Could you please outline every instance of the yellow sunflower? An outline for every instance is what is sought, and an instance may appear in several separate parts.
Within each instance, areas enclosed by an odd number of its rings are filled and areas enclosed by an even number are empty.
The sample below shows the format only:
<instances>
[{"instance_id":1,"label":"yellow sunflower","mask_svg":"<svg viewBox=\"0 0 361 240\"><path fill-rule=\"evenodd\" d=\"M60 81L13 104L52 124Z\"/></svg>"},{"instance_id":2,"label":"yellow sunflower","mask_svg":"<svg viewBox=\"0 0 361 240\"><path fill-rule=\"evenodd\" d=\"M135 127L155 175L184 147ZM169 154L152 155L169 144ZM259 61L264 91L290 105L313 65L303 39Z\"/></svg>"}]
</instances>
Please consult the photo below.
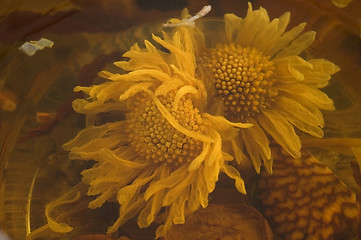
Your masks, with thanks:
<instances>
[{"instance_id":1,"label":"yellow sunflower","mask_svg":"<svg viewBox=\"0 0 361 240\"><path fill-rule=\"evenodd\" d=\"M117 62L114 64L128 72L123 74L104 71L100 73L107 81L101 84L88 87L76 87L74 91L82 91L89 95L88 99L78 99L73 102L73 107L77 112L87 114L99 114L104 124L86 127L72 140L63 146L70 152L70 159L94 160L96 164L82 172L82 181L89 185L88 195L97 197L89 204L90 209L100 207L106 201L116 201L120 204L119 217L108 230L108 234L114 232L129 219L138 214L138 226L147 227L158 217L159 222L163 223L156 231L156 238L163 236L173 223L178 224L184 223L185 216L208 204L208 194L213 191L221 171L235 180L236 189L245 194L244 183L236 169L227 163L233 158L222 151L222 141L219 131L237 135L236 128L250 127L250 124L232 123L221 117L202 113L206 100L206 94L203 82L195 78L196 65L191 37L186 28L180 28L173 34L164 34L164 39L153 36L154 41L168 51L162 51L146 40L144 49L135 44L124 56L130 60ZM104 113L111 114L115 111L126 111L125 119L105 122Z\"/></svg>"},{"instance_id":2,"label":"yellow sunflower","mask_svg":"<svg viewBox=\"0 0 361 240\"><path fill-rule=\"evenodd\" d=\"M313 43L316 34L312 30L301 34L306 24L302 23L288 31L285 30L290 20L290 13L286 12L280 17L270 21L267 11L263 8L254 11L250 2L247 16L243 19L233 14L225 14L224 19L224 31L210 39L200 37L199 29L191 30L195 33L193 39L198 48L195 52L198 64L197 77L205 82L208 95L208 112L214 115L224 115L230 122L245 122L253 124L253 128L239 129L239 136L230 140L234 156L238 162L249 157L258 173L262 163L270 173L272 170L272 159L269 145L272 140L280 145L292 156L296 158L300 157L301 142L294 128L316 137L322 137L324 122L321 110L334 110L333 101L319 89L327 85L332 74L339 71L339 67L324 59L316 59L306 60L299 55ZM170 22L182 25L182 20L172 19ZM212 44L216 39L221 39L218 43ZM184 18L189 14L185 11L182 18Z\"/></svg>"}]
</instances>

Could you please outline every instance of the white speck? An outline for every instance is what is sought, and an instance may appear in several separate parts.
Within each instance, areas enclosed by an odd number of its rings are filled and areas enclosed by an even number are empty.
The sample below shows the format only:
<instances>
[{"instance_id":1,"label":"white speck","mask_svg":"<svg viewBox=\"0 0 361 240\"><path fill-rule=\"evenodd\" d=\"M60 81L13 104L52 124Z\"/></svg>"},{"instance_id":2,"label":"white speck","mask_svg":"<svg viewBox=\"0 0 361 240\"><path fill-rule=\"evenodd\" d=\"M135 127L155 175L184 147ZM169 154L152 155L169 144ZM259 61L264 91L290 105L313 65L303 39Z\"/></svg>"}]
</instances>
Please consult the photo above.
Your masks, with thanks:
<instances>
[{"instance_id":1,"label":"white speck","mask_svg":"<svg viewBox=\"0 0 361 240\"><path fill-rule=\"evenodd\" d=\"M45 38L42 38L38 41L32 41L26 42L18 49L20 50L24 53L29 56L33 56L38 50L41 50L47 47L51 48L54 44L52 41Z\"/></svg>"},{"instance_id":2,"label":"white speck","mask_svg":"<svg viewBox=\"0 0 361 240\"><path fill-rule=\"evenodd\" d=\"M184 19L180 20L182 21L178 23L164 23L163 26L166 27L170 27L187 26L193 26L195 25L194 21L208 14L211 10L211 5L206 5L208 6L205 6L195 15L191 17Z\"/></svg>"}]
</instances>

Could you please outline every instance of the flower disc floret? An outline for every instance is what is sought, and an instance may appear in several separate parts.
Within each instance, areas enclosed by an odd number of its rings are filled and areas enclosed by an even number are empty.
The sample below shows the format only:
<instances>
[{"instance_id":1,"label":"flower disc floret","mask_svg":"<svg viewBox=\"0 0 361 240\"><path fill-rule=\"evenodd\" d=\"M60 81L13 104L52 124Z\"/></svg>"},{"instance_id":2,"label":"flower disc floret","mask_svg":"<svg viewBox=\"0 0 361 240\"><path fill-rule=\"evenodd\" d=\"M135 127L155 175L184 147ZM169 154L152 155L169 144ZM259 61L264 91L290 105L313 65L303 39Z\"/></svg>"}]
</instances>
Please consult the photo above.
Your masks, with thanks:
<instances>
[{"instance_id":1,"label":"flower disc floret","mask_svg":"<svg viewBox=\"0 0 361 240\"><path fill-rule=\"evenodd\" d=\"M255 115L268 108L272 99L273 94L272 90L274 71L274 66L273 62L269 60L269 57L265 56L257 49L248 47L244 48L237 44L218 44L216 48L211 48L208 54L204 58L207 66L210 70L214 79L214 85L218 96L222 97L225 107L225 114L228 119L239 122Z\"/></svg>"},{"instance_id":2,"label":"flower disc floret","mask_svg":"<svg viewBox=\"0 0 361 240\"><path fill-rule=\"evenodd\" d=\"M161 113L152 99L140 93L134 102L134 111L127 116L130 122L128 129L130 136L132 145L140 157L155 163L163 162L178 166L184 163L189 163L202 152L203 145L201 141L192 138L182 133L171 125ZM159 100L171 114L178 123L189 131L193 131L205 134L206 123L201 117L198 110L194 107L189 97L183 96L179 102L176 111L173 104L174 93L164 96L160 96Z\"/></svg>"}]
</instances>

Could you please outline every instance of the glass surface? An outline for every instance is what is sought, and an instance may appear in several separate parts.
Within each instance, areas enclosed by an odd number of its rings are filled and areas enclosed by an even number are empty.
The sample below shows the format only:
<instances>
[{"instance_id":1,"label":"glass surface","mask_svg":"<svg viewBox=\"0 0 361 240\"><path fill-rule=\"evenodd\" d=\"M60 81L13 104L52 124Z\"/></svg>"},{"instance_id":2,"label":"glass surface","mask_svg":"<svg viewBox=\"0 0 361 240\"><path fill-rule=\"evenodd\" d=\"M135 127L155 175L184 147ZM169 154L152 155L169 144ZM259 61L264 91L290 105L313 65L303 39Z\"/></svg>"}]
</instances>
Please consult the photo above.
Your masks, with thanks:
<instances>
[{"instance_id":1,"label":"glass surface","mask_svg":"<svg viewBox=\"0 0 361 240\"><path fill-rule=\"evenodd\" d=\"M71 101L82 96L73 93L73 88L78 85L89 85L100 80L96 73L104 69L112 70L114 61L121 59L121 55L135 43L142 43L144 39L151 39L151 33L161 35L161 24L171 18L180 16L180 10L187 6L190 13L194 14L207 4L211 4L213 9L206 18L199 21L203 29L210 35L219 27L219 19L225 13L231 12L244 17L247 9L247 1L228 0L190 1L118 1L114 0L100 1L47 1L43 0L25 1L2 0L0 4L0 91L8 91L15 95L16 111L0 111L0 226L13 240L24 239L29 232L45 224L44 207L48 202L58 197L80 181L80 172L90 164L67 159L67 152L62 149L62 145L71 139L91 119L72 112ZM325 137L361 137L361 42L360 35L361 1L355 0L344 8L339 8L326 0L269 0L251 1L256 10L260 5L267 9L271 19L279 16L286 11L291 11L290 28L302 22L308 22L306 30L313 30L317 32L316 40L304 54L310 58L325 58L340 66L341 71L336 74L324 90L335 103L336 111L324 112L325 124ZM89 210L83 206L78 206L78 211L71 216L71 224L77 230L65 235L48 235L57 239L70 239L83 234L104 233L117 211L115 206L109 204L97 210ZM354 191L358 190L349 163L354 157L330 151L313 149L310 145L309 150L323 162ZM54 47L41 49L33 56L29 57L18 49L25 41L38 40L43 37L54 41ZM136 239L154 239L154 227L138 230L135 220L126 224L123 228ZM213 196L214 201L227 203L235 201L222 199L224 192L233 196L240 197L223 182Z\"/></svg>"}]
</instances>

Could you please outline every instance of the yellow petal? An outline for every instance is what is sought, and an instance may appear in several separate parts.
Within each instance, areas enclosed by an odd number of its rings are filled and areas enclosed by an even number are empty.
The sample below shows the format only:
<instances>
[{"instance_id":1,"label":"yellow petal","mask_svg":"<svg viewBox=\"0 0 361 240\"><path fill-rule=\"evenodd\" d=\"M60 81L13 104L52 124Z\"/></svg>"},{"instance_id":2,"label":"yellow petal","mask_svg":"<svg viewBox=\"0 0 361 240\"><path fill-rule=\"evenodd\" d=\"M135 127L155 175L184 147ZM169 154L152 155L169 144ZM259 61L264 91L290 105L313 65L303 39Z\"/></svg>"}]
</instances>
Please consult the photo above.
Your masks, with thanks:
<instances>
[{"instance_id":1,"label":"yellow petal","mask_svg":"<svg viewBox=\"0 0 361 240\"><path fill-rule=\"evenodd\" d=\"M340 70L340 68L331 62L328 61L323 59L315 59L307 61L312 64L313 68L312 70L308 70L304 71L305 76L304 83L311 85L318 88L322 88L328 85L329 80L331 79L331 75L335 73Z\"/></svg>"},{"instance_id":2,"label":"yellow petal","mask_svg":"<svg viewBox=\"0 0 361 240\"><path fill-rule=\"evenodd\" d=\"M189 172L187 170L188 166L184 165L173 172L167 177L151 183L145 193L144 198L146 201L157 192L163 190L163 189L172 188L183 180Z\"/></svg>"},{"instance_id":3,"label":"yellow petal","mask_svg":"<svg viewBox=\"0 0 361 240\"><path fill-rule=\"evenodd\" d=\"M226 173L229 177L235 180L235 185L238 191L244 194L246 194L246 191L244 182L239 173L233 166L227 165L223 165L221 169L222 169L222 171Z\"/></svg>"},{"instance_id":4,"label":"yellow petal","mask_svg":"<svg viewBox=\"0 0 361 240\"><path fill-rule=\"evenodd\" d=\"M173 204L175 206L173 206L175 210L173 215L171 216L174 224L184 224L185 220L185 209L186 201L188 200L189 192L189 188L186 188L177 198Z\"/></svg>"},{"instance_id":5,"label":"yellow petal","mask_svg":"<svg viewBox=\"0 0 361 240\"><path fill-rule=\"evenodd\" d=\"M89 140L90 139L94 139L92 138L104 136L110 124L103 124L105 125L98 126L94 126L86 128L79 132L75 138L63 145L63 148L68 151L70 151L72 147L77 147L87 143Z\"/></svg>"},{"instance_id":6,"label":"yellow petal","mask_svg":"<svg viewBox=\"0 0 361 240\"><path fill-rule=\"evenodd\" d=\"M264 43L265 44L262 51L266 56L270 56L270 53L273 49L278 48L278 45L282 38L282 36L284 33L289 23L290 19L290 13L288 12L286 12L280 16L277 22L277 26L275 27L274 32L267 36L268 35L264 35L265 37L265 39L263 39ZM270 39L268 41L264 41L264 40L268 38ZM273 19L272 23L274 21Z\"/></svg>"},{"instance_id":7,"label":"yellow petal","mask_svg":"<svg viewBox=\"0 0 361 240\"><path fill-rule=\"evenodd\" d=\"M238 144L237 139L232 139L231 142L233 153L235 159L238 164L240 164L243 159L244 152L243 154L243 152L239 146L239 142Z\"/></svg>"},{"instance_id":8,"label":"yellow petal","mask_svg":"<svg viewBox=\"0 0 361 240\"><path fill-rule=\"evenodd\" d=\"M45 216L46 216L49 228L54 232L65 233L72 231L73 228L68 225L69 224L63 223L58 223L54 218L50 216L50 214L53 210L54 209L59 206L69 204L77 201L81 196L85 194L85 189L86 185L82 184L78 184L69 191L59 198L53 201L52 201L45 206Z\"/></svg>"},{"instance_id":9,"label":"yellow petal","mask_svg":"<svg viewBox=\"0 0 361 240\"><path fill-rule=\"evenodd\" d=\"M154 220L156 215L158 214L162 207L163 199L164 195L164 191L159 191L150 198L147 202L147 203L146 207L141 210L138 216L137 223L140 228L148 227Z\"/></svg>"},{"instance_id":10,"label":"yellow petal","mask_svg":"<svg viewBox=\"0 0 361 240\"><path fill-rule=\"evenodd\" d=\"M200 164L205 160L209 152L209 151L211 144L209 143L204 143L203 146L202 152L193 160L192 161L189 165L188 171L193 171L199 168Z\"/></svg>"},{"instance_id":11,"label":"yellow petal","mask_svg":"<svg viewBox=\"0 0 361 240\"><path fill-rule=\"evenodd\" d=\"M150 83L147 83L148 82L144 83L140 83L130 86L123 94L119 96L119 101L123 101L133 96L138 93L142 92L144 89L148 89L149 88L154 84Z\"/></svg>"},{"instance_id":12,"label":"yellow petal","mask_svg":"<svg viewBox=\"0 0 361 240\"><path fill-rule=\"evenodd\" d=\"M75 111L79 113L86 114L93 114L105 112L113 111L126 111L127 109L124 103L101 103L97 101L91 102L89 102L83 99L77 99L73 101L72 106L74 110Z\"/></svg>"},{"instance_id":13,"label":"yellow petal","mask_svg":"<svg viewBox=\"0 0 361 240\"><path fill-rule=\"evenodd\" d=\"M315 39L316 34L314 31L310 31L301 35L292 41L290 45L285 48L279 53L276 56L276 58L281 57L293 55L298 55L301 53L312 44Z\"/></svg>"},{"instance_id":14,"label":"yellow petal","mask_svg":"<svg viewBox=\"0 0 361 240\"><path fill-rule=\"evenodd\" d=\"M195 177L196 172L189 172L182 180L182 181L175 186L170 189L169 190L165 195L164 197L162 206L168 206L172 204L173 202L179 200L176 198L181 198L183 197L182 194L189 186L193 184Z\"/></svg>"},{"instance_id":15,"label":"yellow petal","mask_svg":"<svg viewBox=\"0 0 361 240\"><path fill-rule=\"evenodd\" d=\"M279 90L286 93L292 98L296 100L306 107L311 106L316 107L323 110L334 110L334 108L333 101L324 93L316 88L311 87L303 84L291 84L287 85L286 84L278 86L278 90Z\"/></svg>"},{"instance_id":16,"label":"yellow petal","mask_svg":"<svg viewBox=\"0 0 361 240\"><path fill-rule=\"evenodd\" d=\"M155 93L154 91L155 96L163 96L167 95L170 91L179 89L180 87L184 86L184 81L175 77L173 77L172 80L163 82L161 85L156 88Z\"/></svg>"},{"instance_id":17,"label":"yellow petal","mask_svg":"<svg viewBox=\"0 0 361 240\"><path fill-rule=\"evenodd\" d=\"M198 140L204 142L212 142L215 141L211 138L207 136L197 132L193 131L191 131L180 125L174 118L171 114L163 105L154 95L151 91L148 90L148 91L145 90L144 92L148 93L152 98L161 114L167 119L168 123L169 123L180 132L196 140Z\"/></svg>"},{"instance_id":18,"label":"yellow petal","mask_svg":"<svg viewBox=\"0 0 361 240\"><path fill-rule=\"evenodd\" d=\"M212 136L215 141L211 146L211 148L209 152L208 150L208 155L206 159L205 159L207 167L213 165L215 161L218 161L218 159L223 157L222 154L222 139L219 133L212 129L210 129L209 135Z\"/></svg>"},{"instance_id":19,"label":"yellow petal","mask_svg":"<svg viewBox=\"0 0 361 240\"><path fill-rule=\"evenodd\" d=\"M312 64L314 72L315 71L321 73L332 75L340 70L340 67L327 60L323 59L312 59L308 61L308 62Z\"/></svg>"},{"instance_id":20,"label":"yellow petal","mask_svg":"<svg viewBox=\"0 0 361 240\"><path fill-rule=\"evenodd\" d=\"M124 57L131 58L127 61L118 61L113 64L127 71L133 71L143 69L156 69L164 72L169 74L170 73L168 64L167 63L160 51L155 48L148 40L144 41L147 50L142 49L141 50L137 44L133 46L130 50L123 55Z\"/></svg>"},{"instance_id":21,"label":"yellow petal","mask_svg":"<svg viewBox=\"0 0 361 240\"><path fill-rule=\"evenodd\" d=\"M199 176L197 179L195 183L196 184L195 186L197 189L198 193L198 197L197 199L202 207L204 208L208 206L208 198L209 194L208 189L208 185L207 180L206 180L201 172L199 172Z\"/></svg>"},{"instance_id":22,"label":"yellow petal","mask_svg":"<svg viewBox=\"0 0 361 240\"><path fill-rule=\"evenodd\" d=\"M213 116L207 113L205 113L201 115L212 121L220 130L224 130L227 128L232 127L243 128L247 128L252 127L252 124L248 123L236 123L228 121L227 119L222 116Z\"/></svg>"},{"instance_id":23,"label":"yellow petal","mask_svg":"<svg viewBox=\"0 0 361 240\"><path fill-rule=\"evenodd\" d=\"M302 23L297 26L286 32L273 44L273 48L269 48L271 49L265 51L264 54L272 57L285 48L289 45L291 41L292 41L302 32L306 25L306 23Z\"/></svg>"},{"instance_id":24,"label":"yellow petal","mask_svg":"<svg viewBox=\"0 0 361 240\"><path fill-rule=\"evenodd\" d=\"M323 137L323 130L319 127L323 125L323 119L319 119L319 116L312 114L308 109L303 106L298 102L292 99L279 96L277 101L277 105L275 111L281 114L291 123L299 129L313 136L318 137Z\"/></svg>"},{"instance_id":25,"label":"yellow petal","mask_svg":"<svg viewBox=\"0 0 361 240\"><path fill-rule=\"evenodd\" d=\"M286 11L279 19L277 18L274 19L262 29L258 32L254 40L253 41L251 46L256 48L261 51L265 54L267 54L267 50L273 48L275 43L279 40L281 36L284 32L289 22L290 18L290 13Z\"/></svg>"},{"instance_id":26,"label":"yellow petal","mask_svg":"<svg viewBox=\"0 0 361 240\"><path fill-rule=\"evenodd\" d=\"M173 105L173 110L176 111L177 111L180 100L185 94L189 93L195 95L199 94L197 89L191 86L184 86L180 88L179 89L176 94L174 98Z\"/></svg>"},{"instance_id":27,"label":"yellow petal","mask_svg":"<svg viewBox=\"0 0 361 240\"><path fill-rule=\"evenodd\" d=\"M272 171L271 152L269 145L269 141L267 137L256 121L252 120L253 127L248 129L242 129L240 132L242 133L245 146L249 156L252 162L257 173L260 173L261 161L265 164L266 169L270 172Z\"/></svg>"},{"instance_id":28,"label":"yellow petal","mask_svg":"<svg viewBox=\"0 0 361 240\"><path fill-rule=\"evenodd\" d=\"M258 116L259 123L265 131L269 133L277 143L281 145L292 157L297 158L301 157L300 151L301 147L301 143L299 138L296 134L292 125L285 119L277 113L273 111L265 111Z\"/></svg>"},{"instance_id":29,"label":"yellow petal","mask_svg":"<svg viewBox=\"0 0 361 240\"><path fill-rule=\"evenodd\" d=\"M213 191L215 188L216 183L218 180L218 178L220 170L220 163L224 164L223 163L223 161L219 160L220 161L216 161L211 165L207 166L207 165L204 166L203 173L204 179L206 179L205 181L207 184L207 190L209 193Z\"/></svg>"},{"instance_id":30,"label":"yellow petal","mask_svg":"<svg viewBox=\"0 0 361 240\"><path fill-rule=\"evenodd\" d=\"M277 82L289 84L290 83L302 82L304 79L304 74L293 67L287 62L280 62L276 64L275 65L275 75Z\"/></svg>"},{"instance_id":31,"label":"yellow petal","mask_svg":"<svg viewBox=\"0 0 361 240\"><path fill-rule=\"evenodd\" d=\"M144 206L145 201L144 200L143 198L138 198L135 202L127 206L127 208L124 212L120 212L120 215L114 224L107 229L107 234L111 234L117 231L119 228L121 226L129 219L135 216Z\"/></svg>"},{"instance_id":32,"label":"yellow petal","mask_svg":"<svg viewBox=\"0 0 361 240\"><path fill-rule=\"evenodd\" d=\"M144 163L138 163L134 161L130 161L126 159L124 159L116 155L112 150L103 148L98 151L94 152L77 152L74 154L78 154L80 158L84 159L85 160L89 160L93 159L99 162L110 162L114 164L115 166L130 169L135 169L142 168L150 164L146 162Z\"/></svg>"},{"instance_id":33,"label":"yellow petal","mask_svg":"<svg viewBox=\"0 0 361 240\"><path fill-rule=\"evenodd\" d=\"M158 37L154 35L153 34L153 39L171 52L171 56L175 59L174 60L172 60L173 64L184 72L191 75L192 76L194 76L195 68L195 59L192 49L187 49L186 48L184 52L180 47L180 43L175 45L171 43L165 41ZM174 35L174 38L179 38L179 34L177 31Z\"/></svg>"},{"instance_id":34,"label":"yellow petal","mask_svg":"<svg viewBox=\"0 0 361 240\"><path fill-rule=\"evenodd\" d=\"M108 187L106 190L102 191L102 193L96 197L96 199L90 202L88 206L91 209L93 209L101 207L105 202L113 197L116 191L114 188L115 187L109 187L109 182L108 185L107 183ZM91 195L93 194L89 194L87 195Z\"/></svg>"},{"instance_id":35,"label":"yellow petal","mask_svg":"<svg viewBox=\"0 0 361 240\"><path fill-rule=\"evenodd\" d=\"M225 14L224 16L225 28L227 40L230 42L233 42L240 27L242 22L242 18L239 17L234 14Z\"/></svg>"},{"instance_id":36,"label":"yellow petal","mask_svg":"<svg viewBox=\"0 0 361 240\"><path fill-rule=\"evenodd\" d=\"M254 39L257 33L265 27L269 22L269 18L266 10L262 7L257 10L253 11L251 3L248 3L249 7L248 10L247 15L243 20L238 30L238 32L235 40L233 41L237 44L240 44L242 47L251 46Z\"/></svg>"}]
</instances>

